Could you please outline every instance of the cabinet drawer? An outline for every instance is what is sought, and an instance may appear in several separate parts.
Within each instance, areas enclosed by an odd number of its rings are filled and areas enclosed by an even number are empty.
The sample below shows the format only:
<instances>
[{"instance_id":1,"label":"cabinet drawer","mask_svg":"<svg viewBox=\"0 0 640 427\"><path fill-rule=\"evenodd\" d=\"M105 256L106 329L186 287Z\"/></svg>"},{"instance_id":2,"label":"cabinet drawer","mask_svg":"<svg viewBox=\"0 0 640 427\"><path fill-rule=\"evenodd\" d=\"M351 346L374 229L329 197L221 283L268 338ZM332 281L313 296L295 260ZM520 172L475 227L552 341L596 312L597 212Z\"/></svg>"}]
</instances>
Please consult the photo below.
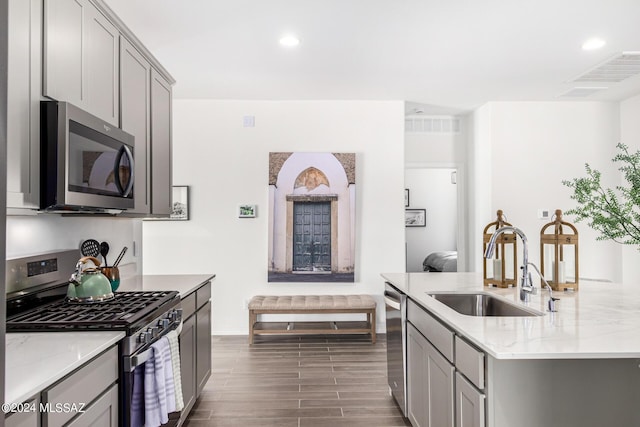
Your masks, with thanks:
<instances>
[{"instance_id":1,"label":"cabinet drawer","mask_svg":"<svg viewBox=\"0 0 640 427\"><path fill-rule=\"evenodd\" d=\"M185 297L181 301L181 306L183 311L182 314L182 319L185 320L194 314L196 309L196 292L192 292L192 293Z\"/></svg>"},{"instance_id":2,"label":"cabinet drawer","mask_svg":"<svg viewBox=\"0 0 640 427\"><path fill-rule=\"evenodd\" d=\"M118 358L117 347L114 347L104 353L74 372L57 384L46 390L42 394L42 403L50 403L53 408L57 405L61 407L83 404L86 406L118 380ZM60 426L66 423L78 413L74 411L52 411L43 413L43 426Z\"/></svg>"},{"instance_id":3,"label":"cabinet drawer","mask_svg":"<svg viewBox=\"0 0 640 427\"><path fill-rule=\"evenodd\" d=\"M441 353L452 363L454 360L454 333L411 300L409 299L407 305L407 315L408 321L412 323L434 346Z\"/></svg>"},{"instance_id":4,"label":"cabinet drawer","mask_svg":"<svg viewBox=\"0 0 640 427\"><path fill-rule=\"evenodd\" d=\"M457 369L461 372L479 389L484 389L485 379L485 356L484 352L478 350L474 347L458 336L455 336L455 364Z\"/></svg>"},{"instance_id":5,"label":"cabinet drawer","mask_svg":"<svg viewBox=\"0 0 640 427\"><path fill-rule=\"evenodd\" d=\"M208 282L207 283L196 291L196 299L197 307L198 309L205 305L210 299L211 297L211 284L212 283Z\"/></svg>"}]
</instances>

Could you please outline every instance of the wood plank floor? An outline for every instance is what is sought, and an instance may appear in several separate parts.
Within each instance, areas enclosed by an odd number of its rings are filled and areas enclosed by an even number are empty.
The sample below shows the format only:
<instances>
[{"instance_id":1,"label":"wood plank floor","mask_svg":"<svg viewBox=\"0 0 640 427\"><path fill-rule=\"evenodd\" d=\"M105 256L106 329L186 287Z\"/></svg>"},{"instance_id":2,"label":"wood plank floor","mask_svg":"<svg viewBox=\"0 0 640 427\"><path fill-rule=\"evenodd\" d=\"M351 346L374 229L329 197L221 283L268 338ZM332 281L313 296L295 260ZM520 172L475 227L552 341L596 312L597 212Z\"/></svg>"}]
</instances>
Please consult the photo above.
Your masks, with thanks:
<instances>
[{"instance_id":1,"label":"wood plank floor","mask_svg":"<svg viewBox=\"0 0 640 427\"><path fill-rule=\"evenodd\" d=\"M386 335L379 335L377 343L373 346L367 336L320 336L258 336L253 346L248 345L246 336L212 336L212 375L184 426L191 427L210 426L277 427L360 427L411 426L409 422L403 418L393 399L389 395L386 376Z\"/></svg>"}]
</instances>

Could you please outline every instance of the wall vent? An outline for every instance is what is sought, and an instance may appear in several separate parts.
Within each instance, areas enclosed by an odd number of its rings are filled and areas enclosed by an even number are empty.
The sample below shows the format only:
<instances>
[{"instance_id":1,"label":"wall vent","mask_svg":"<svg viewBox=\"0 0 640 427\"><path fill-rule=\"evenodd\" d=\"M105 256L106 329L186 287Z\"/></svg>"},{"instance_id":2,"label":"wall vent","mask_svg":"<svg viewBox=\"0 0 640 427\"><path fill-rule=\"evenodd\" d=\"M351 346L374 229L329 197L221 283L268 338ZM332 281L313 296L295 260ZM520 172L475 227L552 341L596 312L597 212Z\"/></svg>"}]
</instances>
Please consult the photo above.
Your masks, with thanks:
<instances>
[{"instance_id":1,"label":"wall vent","mask_svg":"<svg viewBox=\"0 0 640 427\"><path fill-rule=\"evenodd\" d=\"M405 118L405 132L414 133L425 133L448 134L455 134L460 132L461 123L459 118L448 116L421 116L411 116Z\"/></svg>"},{"instance_id":2,"label":"wall vent","mask_svg":"<svg viewBox=\"0 0 640 427\"><path fill-rule=\"evenodd\" d=\"M640 52L622 52L616 54L602 63L572 80L572 82L608 82L615 83L620 82L630 77L640 74Z\"/></svg>"},{"instance_id":3,"label":"wall vent","mask_svg":"<svg viewBox=\"0 0 640 427\"><path fill-rule=\"evenodd\" d=\"M560 95L560 97L573 98L583 98L588 97L593 94L605 90L609 87L574 87L565 93Z\"/></svg>"}]
</instances>

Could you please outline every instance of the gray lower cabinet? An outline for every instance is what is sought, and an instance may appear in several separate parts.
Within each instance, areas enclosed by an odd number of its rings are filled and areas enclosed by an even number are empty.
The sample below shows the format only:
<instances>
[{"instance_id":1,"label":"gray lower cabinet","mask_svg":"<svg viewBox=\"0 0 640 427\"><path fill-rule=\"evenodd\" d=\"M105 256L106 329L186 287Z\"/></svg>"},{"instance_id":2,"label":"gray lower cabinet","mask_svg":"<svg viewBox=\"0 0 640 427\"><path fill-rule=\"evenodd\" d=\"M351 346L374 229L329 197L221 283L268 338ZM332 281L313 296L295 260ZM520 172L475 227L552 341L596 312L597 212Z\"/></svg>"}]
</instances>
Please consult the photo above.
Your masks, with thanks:
<instances>
[{"instance_id":1,"label":"gray lower cabinet","mask_svg":"<svg viewBox=\"0 0 640 427\"><path fill-rule=\"evenodd\" d=\"M26 401L25 404L30 410L25 411L10 413L5 419L4 427L36 427L40 426L40 418L38 409L40 401L38 396Z\"/></svg>"},{"instance_id":2,"label":"gray lower cabinet","mask_svg":"<svg viewBox=\"0 0 640 427\"><path fill-rule=\"evenodd\" d=\"M197 345L196 372L197 392L199 396L202 391L211 374L211 302L209 301L196 312L196 335Z\"/></svg>"},{"instance_id":3,"label":"gray lower cabinet","mask_svg":"<svg viewBox=\"0 0 640 427\"><path fill-rule=\"evenodd\" d=\"M456 427L485 427L485 395L479 391L460 373L456 373L456 381L455 385L456 389Z\"/></svg>"},{"instance_id":4,"label":"gray lower cabinet","mask_svg":"<svg viewBox=\"0 0 640 427\"><path fill-rule=\"evenodd\" d=\"M40 115L42 27L42 0L8 0L8 7L8 47L7 76L8 80L7 95L7 208L39 208L39 163L40 143L39 120Z\"/></svg>"},{"instance_id":5,"label":"gray lower cabinet","mask_svg":"<svg viewBox=\"0 0 640 427\"><path fill-rule=\"evenodd\" d=\"M47 410L42 411L42 427L56 427L64 425L85 426L118 426L118 351L116 346L108 350L41 393L41 401Z\"/></svg>"},{"instance_id":6,"label":"gray lower cabinet","mask_svg":"<svg viewBox=\"0 0 640 427\"><path fill-rule=\"evenodd\" d=\"M114 384L111 388L86 409L84 413L68 424L68 427L109 427L118 425L118 385Z\"/></svg>"},{"instance_id":7,"label":"gray lower cabinet","mask_svg":"<svg viewBox=\"0 0 640 427\"><path fill-rule=\"evenodd\" d=\"M454 379L455 367L447 360L438 351L412 324L408 323L407 339L408 393L408 417L414 427L445 427L454 425L453 399L454 395Z\"/></svg>"},{"instance_id":8,"label":"gray lower cabinet","mask_svg":"<svg viewBox=\"0 0 640 427\"><path fill-rule=\"evenodd\" d=\"M195 291L184 297L181 303L185 320L180 335L181 371L183 395L185 406L181 416L181 421L184 421L198 398L211 374L211 283L209 281Z\"/></svg>"},{"instance_id":9,"label":"gray lower cabinet","mask_svg":"<svg viewBox=\"0 0 640 427\"><path fill-rule=\"evenodd\" d=\"M195 372L196 362L196 339L195 316L191 316L190 318L183 322L183 326L180 335L180 349L181 371L182 388L184 404L184 409L183 411L184 419L195 403L196 397L196 376Z\"/></svg>"},{"instance_id":10,"label":"gray lower cabinet","mask_svg":"<svg viewBox=\"0 0 640 427\"><path fill-rule=\"evenodd\" d=\"M114 346L104 352L36 395L24 403L30 407L28 411L10 414L5 420L5 426L16 427L59 427L63 426L74 427L118 427L119 396L118 373L118 346Z\"/></svg>"},{"instance_id":11,"label":"gray lower cabinet","mask_svg":"<svg viewBox=\"0 0 640 427\"><path fill-rule=\"evenodd\" d=\"M44 0L44 44L43 95L52 99L69 102L117 126L119 117L119 31L90 0Z\"/></svg>"},{"instance_id":12,"label":"gray lower cabinet","mask_svg":"<svg viewBox=\"0 0 640 427\"><path fill-rule=\"evenodd\" d=\"M484 427L486 420L485 410L486 406L486 355L464 339L409 298L407 305L407 353L408 417L414 427L445 427L449 426L464 427Z\"/></svg>"}]
</instances>

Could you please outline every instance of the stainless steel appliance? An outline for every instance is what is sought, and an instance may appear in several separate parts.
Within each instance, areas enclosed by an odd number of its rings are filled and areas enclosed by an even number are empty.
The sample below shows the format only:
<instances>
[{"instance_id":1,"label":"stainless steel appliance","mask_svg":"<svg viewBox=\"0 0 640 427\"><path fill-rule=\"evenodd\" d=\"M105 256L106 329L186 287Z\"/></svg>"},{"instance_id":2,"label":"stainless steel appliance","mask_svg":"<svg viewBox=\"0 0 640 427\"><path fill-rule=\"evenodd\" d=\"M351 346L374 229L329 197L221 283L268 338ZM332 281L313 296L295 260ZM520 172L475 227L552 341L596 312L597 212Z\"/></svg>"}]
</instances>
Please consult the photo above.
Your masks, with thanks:
<instances>
[{"instance_id":1,"label":"stainless steel appliance","mask_svg":"<svg viewBox=\"0 0 640 427\"><path fill-rule=\"evenodd\" d=\"M65 298L69 277L80 253L76 250L54 252L28 257L7 260L7 332L30 332L96 330L124 331L126 336L119 345L120 359L119 388L120 403L119 426L129 427L133 386L133 370L148 359L151 345L182 323L182 311L177 291L159 292L115 292L115 298L106 301L84 304L68 302ZM178 417L176 412L171 418L177 422Z\"/></svg>"},{"instance_id":2,"label":"stainless steel appliance","mask_svg":"<svg viewBox=\"0 0 640 427\"><path fill-rule=\"evenodd\" d=\"M384 294L386 317L387 349L387 369L388 383L393 396L405 417L407 416L407 384L406 380L407 352L406 324L407 320L406 295L399 291L388 283L386 283Z\"/></svg>"},{"instance_id":3,"label":"stainless steel appliance","mask_svg":"<svg viewBox=\"0 0 640 427\"><path fill-rule=\"evenodd\" d=\"M120 129L66 102L41 101L41 192L40 209L57 212L122 210L134 207L134 160L133 155L134 137Z\"/></svg>"}]
</instances>

